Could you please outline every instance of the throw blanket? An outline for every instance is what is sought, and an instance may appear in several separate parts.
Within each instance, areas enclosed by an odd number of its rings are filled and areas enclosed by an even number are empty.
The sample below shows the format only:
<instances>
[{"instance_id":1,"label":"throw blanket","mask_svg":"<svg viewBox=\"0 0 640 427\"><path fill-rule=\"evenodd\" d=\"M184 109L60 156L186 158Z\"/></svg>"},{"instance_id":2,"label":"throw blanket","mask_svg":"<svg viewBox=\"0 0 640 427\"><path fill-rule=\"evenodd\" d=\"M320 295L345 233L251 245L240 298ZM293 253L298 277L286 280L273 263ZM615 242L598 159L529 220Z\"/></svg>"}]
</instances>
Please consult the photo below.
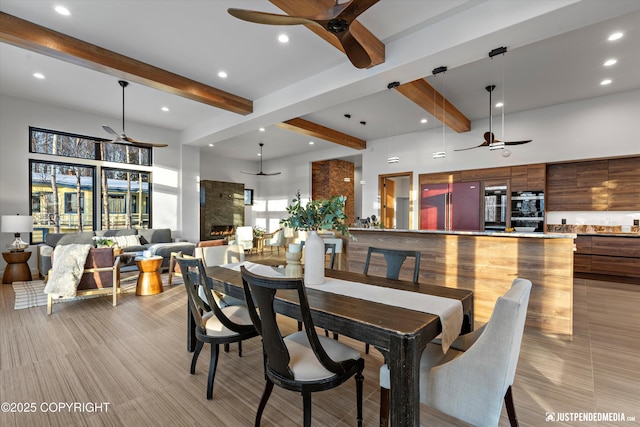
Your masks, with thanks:
<instances>
[{"instance_id":1,"label":"throw blanket","mask_svg":"<svg viewBox=\"0 0 640 427\"><path fill-rule=\"evenodd\" d=\"M88 253L92 246L89 244L70 244L64 245L56 246L54 253L54 263L49 275L44 291L44 293L51 294L55 297L75 297L77 288L81 278Z\"/></svg>"}]
</instances>

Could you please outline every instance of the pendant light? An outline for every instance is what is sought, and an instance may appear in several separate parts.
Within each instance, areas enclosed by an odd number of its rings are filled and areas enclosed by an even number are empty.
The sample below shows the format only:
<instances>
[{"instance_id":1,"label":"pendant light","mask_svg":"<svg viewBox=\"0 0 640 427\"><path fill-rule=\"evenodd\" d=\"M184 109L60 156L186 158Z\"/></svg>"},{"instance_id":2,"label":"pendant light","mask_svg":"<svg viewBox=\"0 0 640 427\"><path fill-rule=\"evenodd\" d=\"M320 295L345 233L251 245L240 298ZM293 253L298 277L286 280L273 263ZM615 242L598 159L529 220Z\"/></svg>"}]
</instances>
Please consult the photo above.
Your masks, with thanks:
<instances>
[{"instance_id":1,"label":"pendant light","mask_svg":"<svg viewBox=\"0 0 640 427\"><path fill-rule=\"evenodd\" d=\"M442 101L443 105L442 130L442 151L433 152L432 159L439 159L446 158L445 143L445 131L446 109L446 85L443 81L443 90ZM432 75L436 76L441 73L445 73L447 70L447 66L442 66L432 70ZM435 84L433 87L434 93L433 97L434 103L434 108L433 110L435 114L436 94ZM434 130L435 128L435 120L434 122Z\"/></svg>"}]
</instances>

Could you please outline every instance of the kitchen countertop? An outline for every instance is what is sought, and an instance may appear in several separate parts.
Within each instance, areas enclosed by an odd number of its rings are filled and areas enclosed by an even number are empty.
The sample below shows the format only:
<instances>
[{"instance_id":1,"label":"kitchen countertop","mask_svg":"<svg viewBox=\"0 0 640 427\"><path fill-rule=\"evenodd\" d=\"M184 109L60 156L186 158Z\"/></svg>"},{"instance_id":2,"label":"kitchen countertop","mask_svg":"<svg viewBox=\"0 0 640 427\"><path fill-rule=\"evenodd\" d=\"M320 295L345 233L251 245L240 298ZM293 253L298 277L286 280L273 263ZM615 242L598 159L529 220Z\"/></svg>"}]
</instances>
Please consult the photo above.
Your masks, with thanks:
<instances>
[{"instance_id":1,"label":"kitchen countertop","mask_svg":"<svg viewBox=\"0 0 640 427\"><path fill-rule=\"evenodd\" d=\"M503 237L514 237L537 238L545 239L556 238L576 238L576 233L553 233L531 232L517 232L473 231L462 231L440 230L418 230L396 229L361 228L349 228L350 231L381 232L421 233L422 234L438 234L461 235L480 236Z\"/></svg>"},{"instance_id":2,"label":"kitchen countertop","mask_svg":"<svg viewBox=\"0 0 640 427\"><path fill-rule=\"evenodd\" d=\"M614 237L633 237L640 238L640 234L636 233L634 233L628 232L630 233L622 232L585 232L581 233L577 233L577 235L582 236L591 236Z\"/></svg>"}]
</instances>

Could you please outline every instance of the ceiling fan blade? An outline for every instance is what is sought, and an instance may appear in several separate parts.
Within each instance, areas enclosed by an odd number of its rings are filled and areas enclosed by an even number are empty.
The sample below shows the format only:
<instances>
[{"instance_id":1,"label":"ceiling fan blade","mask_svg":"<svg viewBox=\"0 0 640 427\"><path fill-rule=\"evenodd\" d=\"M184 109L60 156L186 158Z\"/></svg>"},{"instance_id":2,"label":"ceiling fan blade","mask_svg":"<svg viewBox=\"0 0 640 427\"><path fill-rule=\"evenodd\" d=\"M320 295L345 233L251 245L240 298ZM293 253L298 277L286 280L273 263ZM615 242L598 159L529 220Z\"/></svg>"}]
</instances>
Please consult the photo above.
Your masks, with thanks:
<instances>
[{"instance_id":1,"label":"ceiling fan blade","mask_svg":"<svg viewBox=\"0 0 640 427\"><path fill-rule=\"evenodd\" d=\"M353 0L347 4L343 5L338 5L333 9L337 11L339 6L343 9L333 16L341 18L350 23L354 20L361 14L379 1L380 0Z\"/></svg>"},{"instance_id":2,"label":"ceiling fan blade","mask_svg":"<svg viewBox=\"0 0 640 427\"><path fill-rule=\"evenodd\" d=\"M137 146L148 148L161 148L168 147L168 144L160 143L153 143L137 141L137 140L130 138L125 135L123 135L122 139L127 143Z\"/></svg>"},{"instance_id":3,"label":"ceiling fan blade","mask_svg":"<svg viewBox=\"0 0 640 427\"><path fill-rule=\"evenodd\" d=\"M119 134L110 127L106 125L102 125L102 127L107 133L112 135L116 137L116 139L122 139L120 134Z\"/></svg>"},{"instance_id":4,"label":"ceiling fan blade","mask_svg":"<svg viewBox=\"0 0 640 427\"><path fill-rule=\"evenodd\" d=\"M371 65L372 59L368 53L357 39L355 39L349 30L337 35L350 62L357 68L361 69L369 67Z\"/></svg>"},{"instance_id":5,"label":"ceiling fan blade","mask_svg":"<svg viewBox=\"0 0 640 427\"><path fill-rule=\"evenodd\" d=\"M505 142L505 145L520 145L528 143L532 141L533 140L525 140L521 141L515 141Z\"/></svg>"},{"instance_id":6,"label":"ceiling fan blade","mask_svg":"<svg viewBox=\"0 0 640 427\"><path fill-rule=\"evenodd\" d=\"M248 10L229 8L228 13L237 18L246 21L260 24L275 25L305 25L309 24L316 25L320 25L315 21L307 18L276 14L264 12Z\"/></svg>"},{"instance_id":7,"label":"ceiling fan blade","mask_svg":"<svg viewBox=\"0 0 640 427\"><path fill-rule=\"evenodd\" d=\"M453 151L463 151L478 148L490 145L486 142L477 146L466 148L460 149L456 149Z\"/></svg>"}]
</instances>

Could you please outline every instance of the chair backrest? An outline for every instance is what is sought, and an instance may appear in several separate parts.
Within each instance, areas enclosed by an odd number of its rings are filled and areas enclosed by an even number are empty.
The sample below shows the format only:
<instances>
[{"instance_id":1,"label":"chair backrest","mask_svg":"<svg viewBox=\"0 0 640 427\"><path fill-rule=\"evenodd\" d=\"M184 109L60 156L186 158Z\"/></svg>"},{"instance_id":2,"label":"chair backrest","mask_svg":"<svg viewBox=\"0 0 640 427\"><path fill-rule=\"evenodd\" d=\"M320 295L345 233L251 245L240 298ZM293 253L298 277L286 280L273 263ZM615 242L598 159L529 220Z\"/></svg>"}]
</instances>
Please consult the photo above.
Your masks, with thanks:
<instances>
[{"instance_id":1,"label":"chair backrest","mask_svg":"<svg viewBox=\"0 0 640 427\"><path fill-rule=\"evenodd\" d=\"M278 229L280 230L275 231L270 239L268 239L267 245L272 246L283 246L284 244L284 232L282 229Z\"/></svg>"},{"instance_id":2,"label":"chair backrest","mask_svg":"<svg viewBox=\"0 0 640 427\"><path fill-rule=\"evenodd\" d=\"M206 336L206 320L202 314L208 311L213 311L214 314L223 325L234 332L241 333L249 332L254 329L252 325L239 325L229 319L222 311L213 295L213 287L212 280L206 274L204 265L202 259L195 258L189 259L182 257L175 257L178 263L182 272L183 280L187 293L189 306L194 320L195 320L197 332ZM200 287L204 288L205 300L203 300L199 294Z\"/></svg>"},{"instance_id":3,"label":"chair backrest","mask_svg":"<svg viewBox=\"0 0 640 427\"><path fill-rule=\"evenodd\" d=\"M197 258L201 258L206 266L212 266L232 263L243 262L245 259L244 249L238 245L225 245L221 246L195 247L195 255Z\"/></svg>"},{"instance_id":4,"label":"chair backrest","mask_svg":"<svg viewBox=\"0 0 640 427\"><path fill-rule=\"evenodd\" d=\"M373 254L381 254L383 255L387 265L386 278L395 280L399 278L400 269L407 257L411 257L415 258L415 261L413 277L413 282L418 283L420 263L420 251L390 249L373 247L369 247L368 250L365 262L363 274L368 274L369 266L372 253Z\"/></svg>"},{"instance_id":5,"label":"chair backrest","mask_svg":"<svg viewBox=\"0 0 640 427\"><path fill-rule=\"evenodd\" d=\"M334 243L326 243L325 241L324 245L325 251L326 254L330 249L329 255L330 253L330 262L329 267L330 269L334 269L336 250L336 244Z\"/></svg>"},{"instance_id":6,"label":"chair backrest","mask_svg":"<svg viewBox=\"0 0 640 427\"><path fill-rule=\"evenodd\" d=\"M99 289L112 287L114 282L114 271L103 271L99 272L85 271L82 275L76 289L81 290ZM84 270L90 270L94 268L113 267L115 262L114 252L113 248L91 248L87 256L84 266ZM52 266L55 261L55 250L51 257Z\"/></svg>"},{"instance_id":7,"label":"chair backrest","mask_svg":"<svg viewBox=\"0 0 640 427\"><path fill-rule=\"evenodd\" d=\"M464 353L451 361L430 369L426 393L426 403L439 410L474 425L483 426L497 426L502 408L502 402L508 387L513 384L522 338L532 284L529 280L516 278L513 283L511 289L498 299L490 319L486 325L483 332L474 344Z\"/></svg>"},{"instance_id":8,"label":"chair backrest","mask_svg":"<svg viewBox=\"0 0 640 427\"><path fill-rule=\"evenodd\" d=\"M246 241L253 240L253 228L250 226L241 226L236 228L236 237L238 241Z\"/></svg>"},{"instance_id":9,"label":"chair backrest","mask_svg":"<svg viewBox=\"0 0 640 427\"><path fill-rule=\"evenodd\" d=\"M277 322L274 304L277 290L284 289L297 291L305 331L312 349L318 360L327 370L339 374L347 372L342 363L335 362L327 355L318 338L313 322L304 285L302 278L274 278L261 276L250 272L242 265L241 271L246 301L253 324L263 340L263 348L265 355L265 364L268 369L282 377L291 380L295 379L293 373L289 367L290 356Z\"/></svg>"}]
</instances>

